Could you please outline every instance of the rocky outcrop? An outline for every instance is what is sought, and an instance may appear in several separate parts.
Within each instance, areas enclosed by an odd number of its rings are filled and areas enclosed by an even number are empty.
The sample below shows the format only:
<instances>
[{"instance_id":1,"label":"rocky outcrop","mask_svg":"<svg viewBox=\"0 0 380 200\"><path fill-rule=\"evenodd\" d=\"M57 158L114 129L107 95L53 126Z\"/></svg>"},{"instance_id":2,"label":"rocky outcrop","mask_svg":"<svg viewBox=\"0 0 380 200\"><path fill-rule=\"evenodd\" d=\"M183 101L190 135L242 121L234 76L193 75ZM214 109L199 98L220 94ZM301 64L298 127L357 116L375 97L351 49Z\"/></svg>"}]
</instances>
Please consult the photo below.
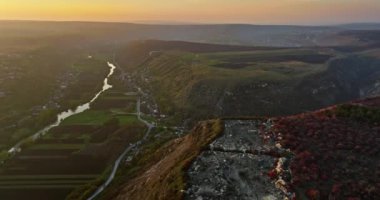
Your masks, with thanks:
<instances>
[{"instance_id":1,"label":"rocky outcrop","mask_svg":"<svg viewBox=\"0 0 380 200\"><path fill-rule=\"evenodd\" d=\"M280 158L284 156L284 152L276 146L273 142L265 141L260 133L262 128L266 129L271 127L271 123L259 120L247 120L243 121L237 120L225 121L225 131L221 136L209 145L207 150L203 151L194 161L187 172L188 180L185 195L185 199L191 200L194 199L227 199L225 200L236 199L242 200L249 199L282 199L292 195L285 190L283 190L285 182L277 178L277 171L272 173ZM276 173L276 176L272 174Z\"/></svg>"}]
</instances>

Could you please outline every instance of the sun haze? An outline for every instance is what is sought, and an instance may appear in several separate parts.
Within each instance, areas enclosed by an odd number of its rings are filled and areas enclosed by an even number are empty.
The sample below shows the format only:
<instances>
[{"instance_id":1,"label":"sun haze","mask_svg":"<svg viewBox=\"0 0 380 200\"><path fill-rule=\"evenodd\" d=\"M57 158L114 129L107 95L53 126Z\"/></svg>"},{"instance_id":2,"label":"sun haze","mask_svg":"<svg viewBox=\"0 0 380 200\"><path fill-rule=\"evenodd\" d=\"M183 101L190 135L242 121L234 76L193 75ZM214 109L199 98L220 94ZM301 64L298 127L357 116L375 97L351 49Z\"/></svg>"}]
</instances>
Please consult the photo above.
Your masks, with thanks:
<instances>
[{"instance_id":1,"label":"sun haze","mask_svg":"<svg viewBox=\"0 0 380 200\"><path fill-rule=\"evenodd\" d=\"M380 21L380 1L376 0L262 0L158 0L50 0L0 0L0 19L13 20L49 20L72 21L120 21L125 22L148 21L152 21L208 23L240 23L263 24L330 24L356 22L375 22Z\"/></svg>"}]
</instances>

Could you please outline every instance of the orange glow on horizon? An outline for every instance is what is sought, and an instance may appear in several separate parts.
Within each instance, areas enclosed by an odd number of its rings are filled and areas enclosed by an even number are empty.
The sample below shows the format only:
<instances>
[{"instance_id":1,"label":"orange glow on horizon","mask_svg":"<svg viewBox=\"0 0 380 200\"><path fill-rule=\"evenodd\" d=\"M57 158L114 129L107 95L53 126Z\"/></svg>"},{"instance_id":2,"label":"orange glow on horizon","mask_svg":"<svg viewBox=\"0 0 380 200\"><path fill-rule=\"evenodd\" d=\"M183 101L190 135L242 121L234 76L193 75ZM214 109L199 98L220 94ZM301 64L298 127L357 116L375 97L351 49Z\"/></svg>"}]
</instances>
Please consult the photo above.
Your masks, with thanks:
<instances>
[{"instance_id":1,"label":"orange glow on horizon","mask_svg":"<svg viewBox=\"0 0 380 200\"><path fill-rule=\"evenodd\" d=\"M354 22L364 22L368 21L375 22L380 21L380 1L376 0L263 0L158 0L55 0L0 0L0 19L51 20L76 21L137 21L141 20L154 21L170 21L212 23L241 23L264 24L328 24Z\"/></svg>"}]
</instances>

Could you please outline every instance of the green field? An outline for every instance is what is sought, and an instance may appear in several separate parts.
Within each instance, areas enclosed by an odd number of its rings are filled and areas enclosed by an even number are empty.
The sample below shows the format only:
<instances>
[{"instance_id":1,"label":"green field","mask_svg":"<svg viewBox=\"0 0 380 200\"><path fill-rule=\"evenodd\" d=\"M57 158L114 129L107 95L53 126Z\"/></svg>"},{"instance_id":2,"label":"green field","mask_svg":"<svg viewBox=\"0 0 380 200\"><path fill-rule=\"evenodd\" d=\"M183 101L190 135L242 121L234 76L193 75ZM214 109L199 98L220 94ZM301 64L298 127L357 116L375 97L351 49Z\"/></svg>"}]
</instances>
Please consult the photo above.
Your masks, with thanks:
<instances>
[{"instance_id":1,"label":"green field","mask_svg":"<svg viewBox=\"0 0 380 200\"><path fill-rule=\"evenodd\" d=\"M62 196L64 193L89 182L97 177L99 175L83 175L77 174L75 175L33 175L11 176L0 176L0 197L3 199L13 198L22 199L36 199L45 197L46 198L52 198L56 199L59 198L63 199Z\"/></svg>"},{"instance_id":2,"label":"green field","mask_svg":"<svg viewBox=\"0 0 380 200\"><path fill-rule=\"evenodd\" d=\"M71 117L63 121L62 125L80 124L93 125L100 125L104 123L108 120L112 118L111 117L107 112L103 111L86 111L84 112L79 114Z\"/></svg>"},{"instance_id":3,"label":"green field","mask_svg":"<svg viewBox=\"0 0 380 200\"><path fill-rule=\"evenodd\" d=\"M70 117L63 121L62 125L75 125L79 124L86 125L101 125L110 120L113 118L115 118L119 120L120 125L126 125L136 123L138 122L137 117L133 115L121 114L115 114L111 112L105 111L95 111L89 110L91 111L86 111L77 115Z\"/></svg>"},{"instance_id":4,"label":"green field","mask_svg":"<svg viewBox=\"0 0 380 200\"><path fill-rule=\"evenodd\" d=\"M82 148L83 146L83 144L35 144L37 145L33 145L29 148L32 149L46 150L57 149L69 149L78 150Z\"/></svg>"},{"instance_id":5,"label":"green field","mask_svg":"<svg viewBox=\"0 0 380 200\"><path fill-rule=\"evenodd\" d=\"M119 121L121 125L125 125L138 123L138 121L136 117L137 116L129 115L117 115L116 117Z\"/></svg>"}]
</instances>

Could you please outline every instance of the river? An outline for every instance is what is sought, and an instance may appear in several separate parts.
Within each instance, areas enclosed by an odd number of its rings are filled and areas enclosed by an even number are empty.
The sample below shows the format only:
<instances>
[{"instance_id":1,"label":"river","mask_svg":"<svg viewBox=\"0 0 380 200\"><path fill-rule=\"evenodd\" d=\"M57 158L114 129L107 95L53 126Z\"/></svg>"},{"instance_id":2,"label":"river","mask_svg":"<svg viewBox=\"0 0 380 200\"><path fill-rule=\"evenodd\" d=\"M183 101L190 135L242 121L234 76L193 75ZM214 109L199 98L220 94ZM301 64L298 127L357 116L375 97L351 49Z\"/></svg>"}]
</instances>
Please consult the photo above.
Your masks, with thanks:
<instances>
[{"instance_id":1,"label":"river","mask_svg":"<svg viewBox=\"0 0 380 200\"><path fill-rule=\"evenodd\" d=\"M113 74L116 67L115 65L109 62L107 62L107 64L110 69L109 73L108 74L103 81L103 86L101 90L97 93L95 95L90 101L81 105L77 106L74 110L70 109L62 112L57 115L57 119L54 123L47 126L33 135L29 137L22 140L8 150L8 153L13 154L20 152L22 149L21 150L22 145L28 142L37 140L39 138L46 134L50 130L55 127L59 126L62 122L64 120L69 117L83 112L89 109L90 109L91 103L93 103L101 94L107 90L112 88L112 85L109 84L109 80L108 80Z\"/></svg>"}]
</instances>

